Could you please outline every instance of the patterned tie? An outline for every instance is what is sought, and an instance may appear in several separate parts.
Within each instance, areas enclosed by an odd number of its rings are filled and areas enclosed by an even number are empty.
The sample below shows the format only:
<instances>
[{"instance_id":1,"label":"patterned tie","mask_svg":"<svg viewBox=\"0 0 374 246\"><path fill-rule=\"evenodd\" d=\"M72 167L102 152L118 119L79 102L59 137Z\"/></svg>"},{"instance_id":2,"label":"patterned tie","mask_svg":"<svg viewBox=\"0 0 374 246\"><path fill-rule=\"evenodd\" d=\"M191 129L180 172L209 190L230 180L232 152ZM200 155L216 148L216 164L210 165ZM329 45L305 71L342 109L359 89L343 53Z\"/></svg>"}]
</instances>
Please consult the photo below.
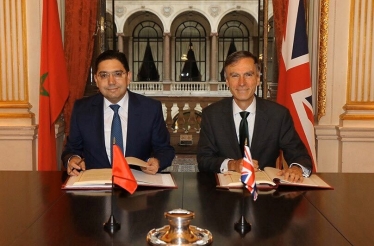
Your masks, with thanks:
<instances>
[{"instance_id":1,"label":"patterned tie","mask_svg":"<svg viewBox=\"0 0 374 246\"><path fill-rule=\"evenodd\" d=\"M121 121L118 112L120 106L116 104L112 104L114 105L110 105L110 107L114 112L111 129L111 150L112 148L114 143L123 151L123 139L122 132Z\"/></svg>"},{"instance_id":2,"label":"patterned tie","mask_svg":"<svg viewBox=\"0 0 374 246\"><path fill-rule=\"evenodd\" d=\"M244 157L244 148L245 142L247 139L247 144L249 147L249 138L248 125L247 118L250 113L246 111L241 111L243 112L240 112L242 119L239 126L239 133L240 147L243 155Z\"/></svg>"}]
</instances>

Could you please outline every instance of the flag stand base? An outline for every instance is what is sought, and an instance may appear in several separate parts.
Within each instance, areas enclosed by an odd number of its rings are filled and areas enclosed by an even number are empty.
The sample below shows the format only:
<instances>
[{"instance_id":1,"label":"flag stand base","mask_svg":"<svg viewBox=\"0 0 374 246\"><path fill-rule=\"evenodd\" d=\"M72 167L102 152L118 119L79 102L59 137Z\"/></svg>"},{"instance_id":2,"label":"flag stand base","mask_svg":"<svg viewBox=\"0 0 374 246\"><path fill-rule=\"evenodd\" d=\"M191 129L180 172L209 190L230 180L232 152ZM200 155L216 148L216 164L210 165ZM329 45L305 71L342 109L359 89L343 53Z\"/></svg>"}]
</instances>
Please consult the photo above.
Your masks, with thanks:
<instances>
[{"instance_id":1,"label":"flag stand base","mask_svg":"<svg viewBox=\"0 0 374 246\"><path fill-rule=\"evenodd\" d=\"M104 223L104 230L108 232L109 233L113 234L117 231L120 230L121 226L120 223L116 222L116 221L113 215L111 215L106 223Z\"/></svg>"},{"instance_id":2,"label":"flag stand base","mask_svg":"<svg viewBox=\"0 0 374 246\"><path fill-rule=\"evenodd\" d=\"M238 222L235 223L234 227L237 232L243 237L251 230L251 226L246 220L244 216L241 216L241 217Z\"/></svg>"},{"instance_id":3,"label":"flag stand base","mask_svg":"<svg viewBox=\"0 0 374 246\"><path fill-rule=\"evenodd\" d=\"M235 230L243 237L251 230L251 224L247 222L244 215L245 213L245 195L248 191L245 187L245 185L243 185L242 192L241 212L241 216L240 218L234 225Z\"/></svg>"}]
</instances>

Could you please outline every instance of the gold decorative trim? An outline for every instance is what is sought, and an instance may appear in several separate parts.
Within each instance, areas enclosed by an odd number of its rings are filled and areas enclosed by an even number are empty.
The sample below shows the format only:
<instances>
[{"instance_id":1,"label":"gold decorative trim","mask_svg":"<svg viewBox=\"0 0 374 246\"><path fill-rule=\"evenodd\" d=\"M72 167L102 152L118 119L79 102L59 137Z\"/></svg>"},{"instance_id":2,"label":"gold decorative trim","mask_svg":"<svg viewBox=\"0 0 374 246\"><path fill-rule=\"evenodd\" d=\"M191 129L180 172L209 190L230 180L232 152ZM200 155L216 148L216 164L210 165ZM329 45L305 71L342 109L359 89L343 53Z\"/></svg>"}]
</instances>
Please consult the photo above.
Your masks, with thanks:
<instances>
[{"instance_id":1,"label":"gold decorative trim","mask_svg":"<svg viewBox=\"0 0 374 246\"><path fill-rule=\"evenodd\" d=\"M373 46L374 46L372 42L373 42L374 30L373 32L374 22L374 18L372 17L371 17L370 24L369 24L372 28L369 29L370 35L369 33L370 37L369 39L370 45L370 51L367 53L372 54L373 54ZM371 92L372 92L374 87L372 82L371 84L370 82L369 87L368 94L368 98L372 98ZM371 16L373 16L374 12L374 2L372 2L371 9L370 13L369 11L369 16ZM374 59L370 59L369 62L368 67L373 68L373 61ZM372 76L372 72L374 72L370 69L368 73L368 78L371 78Z\"/></svg>"},{"instance_id":2,"label":"gold decorative trim","mask_svg":"<svg viewBox=\"0 0 374 246\"><path fill-rule=\"evenodd\" d=\"M343 120L357 120L355 121L360 120L374 120L374 115L352 115L342 114L341 116L340 114L340 119Z\"/></svg>"},{"instance_id":3,"label":"gold decorative trim","mask_svg":"<svg viewBox=\"0 0 374 246\"><path fill-rule=\"evenodd\" d=\"M362 103L352 104L348 104L344 105L343 109L348 110L363 110L361 111L370 110L374 110L374 104L369 102L366 104Z\"/></svg>"},{"instance_id":4,"label":"gold decorative trim","mask_svg":"<svg viewBox=\"0 0 374 246\"><path fill-rule=\"evenodd\" d=\"M30 119L28 118L32 119L35 115L32 113L0 113L0 119L3 120L5 118L15 119L20 118L25 118Z\"/></svg>"},{"instance_id":5,"label":"gold decorative trim","mask_svg":"<svg viewBox=\"0 0 374 246\"><path fill-rule=\"evenodd\" d=\"M10 109L15 108L20 109L18 108L31 109L31 107L30 103L26 102L21 102L17 101L19 102L9 101L3 101L5 102L0 102L0 109L3 108L8 108Z\"/></svg>"},{"instance_id":6,"label":"gold decorative trim","mask_svg":"<svg viewBox=\"0 0 374 246\"><path fill-rule=\"evenodd\" d=\"M318 77L319 77L318 81L318 113L317 117L319 119L326 114L326 100L327 66L327 51L328 29L328 22L329 0L322 0L321 3L320 29L319 48Z\"/></svg>"},{"instance_id":7,"label":"gold decorative trim","mask_svg":"<svg viewBox=\"0 0 374 246\"><path fill-rule=\"evenodd\" d=\"M352 42L353 28L351 24L350 25L349 30L349 37L350 37L348 41L348 56L349 68L347 72L347 88L346 99L346 104L342 108L346 111L349 106L350 108L350 106L347 102L349 102L351 97L351 89L352 85L351 83L352 71L351 67L352 55L353 50L352 47ZM342 114L341 114L339 118L342 120L352 120L353 117L351 116L347 116L346 112ZM354 10L350 11L350 24L354 20ZM354 2L351 2L350 10L351 8L352 10L352 6L354 6Z\"/></svg>"},{"instance_id":8,"label":"gold decorative trim","mask_svg":"<svg viewBox=\"0 0 374 246\"><path fill-rule=\"evenodd\" d=\"M28 65L26 65L28 62L27 47L27 31L26 6L26 0L22 0L21 4L22 14L22 35L23 35L22 39L23 55L21 59L23 59L23 63L24 67L22 68L23 72L23 76L24 84L23 83L24 91L24 96L23 94L24 101L29 101L29 92L28 73Z\"/></svg>"}]
</instances>

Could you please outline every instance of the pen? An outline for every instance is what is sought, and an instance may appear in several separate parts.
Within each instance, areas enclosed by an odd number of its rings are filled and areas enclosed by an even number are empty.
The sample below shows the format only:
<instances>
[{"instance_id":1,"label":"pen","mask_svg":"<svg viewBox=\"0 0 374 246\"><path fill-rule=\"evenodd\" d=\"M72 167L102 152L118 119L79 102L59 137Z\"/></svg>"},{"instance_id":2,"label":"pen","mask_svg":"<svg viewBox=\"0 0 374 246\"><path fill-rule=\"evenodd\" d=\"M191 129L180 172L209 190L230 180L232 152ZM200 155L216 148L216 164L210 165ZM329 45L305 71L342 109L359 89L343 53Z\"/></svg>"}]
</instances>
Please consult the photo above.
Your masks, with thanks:
<instances>
[{"instance_id":1,"label":"pen","mask_svg":"<svg viewBox=\"0 0 374 246\"><path fill-rule=\"evenodd\" d=\"M79 166L80 166L80 165L84 160L84 158L80 158L82 159L76 164Z\"/></svg>"},{"instance_id":2,"label":"pen","mask_svg":"<svg viewBox=\"0 0 374 246\"><path fill-rule=\"evenodd\" d=\"M77 164L80 168L80 164L84 161L84 158L82 158ZM80 169L76 171L78 171L79 172L83 170L81 169Z\"/></svg>"},{"instance_id":3,"label":"pen","mask_svg":"<svg viewBox=\"0 0 374 246\"><path fill-rule=\"evenodd\" d=\"M80 168L80 164L84 161L84 158L81 158L81 159L77 164ZM70 172L69 173L69 174L75 170L77 170L79 172L83 170L79 169L72 168Z\"/></svg>"}]
</instances>

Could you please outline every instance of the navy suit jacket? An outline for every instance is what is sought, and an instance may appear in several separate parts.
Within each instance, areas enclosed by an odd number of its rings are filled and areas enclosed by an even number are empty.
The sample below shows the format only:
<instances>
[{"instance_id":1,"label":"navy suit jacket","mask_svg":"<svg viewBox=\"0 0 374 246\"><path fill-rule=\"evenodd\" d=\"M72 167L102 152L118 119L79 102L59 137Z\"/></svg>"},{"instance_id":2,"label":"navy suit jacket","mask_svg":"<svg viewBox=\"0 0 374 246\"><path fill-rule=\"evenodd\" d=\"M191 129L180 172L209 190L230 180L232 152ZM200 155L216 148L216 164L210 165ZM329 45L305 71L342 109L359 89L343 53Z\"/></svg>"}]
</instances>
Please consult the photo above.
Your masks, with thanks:
<instances>
[{"instance_id":1,"label":"navy suit jacket","mask_svg":"<svg viewBox=\"0 0 374 246\"><path fill-rule=\"evenodd\" d=\"M132 92L128 90L129 96L128 119L126 147L126 156L131 156L136 157L145 161L150 157L154 157L158 159L160 164L160 171L171 165L173 159L175 155L174 149L170 144L170 136L163 117L161 102ZM96 95L78 100L75 102L71 118L70 132L62 156L62 160L65 166L69 157L73 155L78 155L85 158L86 169L99 168L112 168L106 152L104 132L104 115L103 111L104 97L100 93Z\"/></svg>"},{"instance_id":2,"label":"navy suit jacket","mask_svg":"<svg viewBox=\"0 0 374 246\"><path fill-rule=\"evenodd\" d=\"M288 109L272 101L256 97L256 115L253 134L250 149L253 159L257 160L261 169L267 166L275 167L281 149L285 159L288 164L297 163L311 170L312 166L311 159L305 146L302 142L294 127L292 119ZM220 166L225 159L238 159L243 158L237 137L233 115L232 102L234 98L226 98L205 108L202 113L202 118L200 136L198 144L197 158L199 170L203 171L220 172Z\"/></svg>"}]
</instances>

